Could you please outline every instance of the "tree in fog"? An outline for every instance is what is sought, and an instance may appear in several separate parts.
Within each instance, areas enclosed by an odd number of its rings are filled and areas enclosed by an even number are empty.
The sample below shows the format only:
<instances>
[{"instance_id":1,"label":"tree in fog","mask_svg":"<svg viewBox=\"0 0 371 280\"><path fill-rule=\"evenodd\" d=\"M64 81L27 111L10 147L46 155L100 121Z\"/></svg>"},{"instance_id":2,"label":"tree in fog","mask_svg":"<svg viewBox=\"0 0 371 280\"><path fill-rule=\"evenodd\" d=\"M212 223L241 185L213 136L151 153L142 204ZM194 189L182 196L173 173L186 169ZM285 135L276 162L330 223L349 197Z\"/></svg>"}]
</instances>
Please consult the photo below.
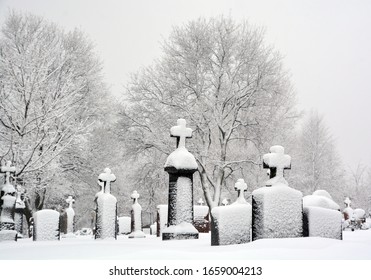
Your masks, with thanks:
<instances>
[{"instance_id":1,"label":"tree in fog","mask_svg":"<svg viewBox=\"0 0 371 280\"><path fill-rule=\"evenodd\" d=\"M119 127L126 155L132 159L160 157L156 170L163 172L163 164L167 156L175 147L175 142L169 138L169 127L176 125L176 118L186 118L188 126L194 130L193 139L187 141L187 147L195 155L198 165L198 181L201 186L209 207L220 205L221 194L228 180L234 180L241 176L256 177L256 173L248 175L249 170L260 170L261 155L268 151L269 147L281 140L287 129L292 127L296 118L294 94L290 85L289 76L283 67L281 55L264 42L264 30L253 26L246 22L237 23L230 18L218 17L216 18L195 20L179 27L175 27L169 37L162 45L162 56L151 66L146 67L132 76L124 95L125 104L120 113Z\"/></svg>"}]
</instances>

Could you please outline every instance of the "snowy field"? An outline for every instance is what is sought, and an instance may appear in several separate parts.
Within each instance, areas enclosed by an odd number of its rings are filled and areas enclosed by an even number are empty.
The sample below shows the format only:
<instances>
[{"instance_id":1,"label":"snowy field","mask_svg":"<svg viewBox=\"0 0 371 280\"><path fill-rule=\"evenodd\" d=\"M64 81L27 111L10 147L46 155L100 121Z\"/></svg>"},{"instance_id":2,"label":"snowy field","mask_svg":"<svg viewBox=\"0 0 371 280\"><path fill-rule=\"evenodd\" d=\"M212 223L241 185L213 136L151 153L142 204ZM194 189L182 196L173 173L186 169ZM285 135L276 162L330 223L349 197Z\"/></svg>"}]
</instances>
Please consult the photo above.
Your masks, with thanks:
<instances>
[{"instance_id":1,"label":"snowy field","mask_svg":"<svg viewBox=\"0 0 371 280\"><path fill-rule=\"evenodd\" d=\"M342 241L323 238L266 239L256 241L241 245L217 246L210 246L210 234L200 234L200 240L181 240L163 241L159 238L148 235L144 238L130 239L126 236L119 236L117 240L95 240L89 236L85 236L57 241L44 241L34 242L30 239L21 239L17 242L0 242L0 260L49 260L63 259L68 260L72 259L97 260L160 260L189 260L193 259L216 260L226 259L231 260L320 260L324 259L337 260L345 259L358 260L371 260L371 229L352 232L345 230Z\"/></svg>"}]
</instances>

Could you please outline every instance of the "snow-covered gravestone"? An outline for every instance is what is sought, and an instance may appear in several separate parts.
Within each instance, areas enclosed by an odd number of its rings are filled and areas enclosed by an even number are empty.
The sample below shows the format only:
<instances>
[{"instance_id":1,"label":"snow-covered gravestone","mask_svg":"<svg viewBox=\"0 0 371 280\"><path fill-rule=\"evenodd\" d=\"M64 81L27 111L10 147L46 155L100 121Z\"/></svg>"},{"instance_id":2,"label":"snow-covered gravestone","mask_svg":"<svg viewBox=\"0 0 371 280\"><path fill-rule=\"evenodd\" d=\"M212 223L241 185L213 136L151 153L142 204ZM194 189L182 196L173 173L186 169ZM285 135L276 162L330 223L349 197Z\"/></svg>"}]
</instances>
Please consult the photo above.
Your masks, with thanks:
<instances>
[{"instance_id":1,"label":"snow-covered gravestone","mask_svg":"<svg viewBox=\"0 0 371 280\"><path fill-rule=\"evenodd\" d=\"M103 173L100 174L98 178L98 183L101 187L101 191L96 194L96 214L95 239L113 238L117 238L117 200L110 192L110 184L116 180L116 178L109 168L105 168Z\"/></svg>"},{"instance_id":2,"label":"snow-covered gravestone","mask_svg":"<svg viewBox=\"0 0 371 280\"><path fill-rule=\"evenodd\" d=\"M66 200L67 204L68 202L68 207L65 211L67 219L67 228L65 237L75 237L74 232L74 222L75 212L73 208L72 209L73 204L75 201L72 196L68 196L68 197Z\"/></svg>"},{"instance_id":3,"label":"snow-covered gravestone","mask_svg":"<svg viewBox=\"0 0 371 280\"><path fill-rule=\"evenodd\" d=\"M0 171L2 173L5 175L5 182L1 189L1 204L0 227L0 240L17 240L17 232L15 229L15 224L14 217L15 213L16 195L16 191L14 187L10 182L10 178L11 174L16 172L15 167L12 167L10 161L8 161L5 166L1 166Z\"/></svg>"},{"instance_id":4,"label":"snow-covered gravestone","mask_svg":"<svg viewBox=\"0 0 371 280\"><path fill-rule=\"evenodd\" d=\"M131 231L131 217L127 217L123 216L118 218L119 234L125 234L125 235L130 233Z\"/></svg>"},{"instance_id":5,"label":"snow-covered gravestone","mask_svg":"<svg viewBox=\"0 0 371 280\"><path fill-rule=\"evenodd\" d=\"M342 216L339 205L333 201L331 195L327 191L323 190L319 190L310 195L303 197L303 235L311 237L321 237L337 239L342 239Z\"/></svg>"},{"instance_id":6,"label":"snow-covered gravestone","mask_svg":"<svg viewBox=\"0 0 371 280\"><path fill-rule=\"evenodd\" d=\"M157 237L161 237L162 235L162 231L167 227L168 215L168 205L161 204L163 205L157 205L157 210L156 229L156 235Z\"/></svg>"},{"instance_id":7,"label":"snow-covered gravestone","mask_svg":"<svg viewBox=\"0 0 371 280\"><path fill-rule=\"evenodd\" d=\"M224 198L222 201L222 205L225 206L227 206L229 203L228 199Z\"/></svg>"},{"instance_id":8,"label":"snow-covered gravestone","mask_svg":"<svg viewBox=\"0 0 371 280\"><path fill-rule=\"evenodd\" d=\"M243 193L247 190L247 186L243 179L239 179L235 184L235 188L238 192L238 198L233 204L224 206L214 207L211 212L212 221L211 226L211 245L225 245L240 244L250 242L251 239L250 234L252 219L252 207L244 198Z\"/></svg>"},{"instance_id":9,"label":"snow-covered gravestone","mask_svg":"<svg viewBox=\"0 0 371 280\"><path fill-rule=\"evenodd\" d=\"M46 209L35 212L33 215L33 241L43 241L60 240L60 231L59 222L60 214L57 210Z\"/></svg>"},{"instance_id":10,"label":"snow-covered gravestone","mask_svg":"<svg viewBox=\"0 0 371 280\"><path fill-rule=\"evenodd\" d=\"M24 196L24 190L19 186L17 186L16 191L16 195L15 214L14 218L15 224L15 229L18 233L18 238L22 238L23 236L23 226L24 218L23 220L24 214L25 205Z\"/></svg>"},{"instance_id":11,"label":"snow-covered gravestone","mask_svg":"<svg viewBox=\"0 0 371 280\"><path fill-rule=\"evenodd\" d=\"M194 225L198 232L203 233L208 233L210 230L209 207L203 204L205 203L201 197L198 201L199 205L195 205L193 209L194 211Z\"/></svg>"},{"instance_id":12,"label":"snow-covered gravestone","mask_svg":"<svg viewBox=\"0 0 371 280\"><path fill-rule=\"evenodd\" d=\"M140 196L138 192L134 191L131 196L133 200L132 210L131 213L131 225L132 223L131 230L131 234L130 232L129 238L142 238L146 237L143 231L142 230L142 208L140 204L138 203L138 199Z\"/></svg>"},{"instance_id":13,"label":"snow-covered gravestone","mask_svg":"<svg viewBox=\"0 0 371 280\"><path fill-rule=\"evenodd\" d=\"M270 168L270 179L264 184L267 185L252 192L252 240L267 238L284 238L301 237L303 234L303 216L302 193L289 187L287 182L284 178L284 169L290 169L291 165L291 157L284 154L284 148L281 146L271 146L270 153L263 156L263 168Z\"/></svg>"},{"instance_id":14,"label":"snow-covered gravestone","mask_svg":"<svg viewBox=\"0 0 371 280\"><path fill-rule=\"evenodd\" d=\"M170 131L171 137L177 137L177 149L169 155L165 164L165 171L169 173L169 188L168 211L168 221L167 226L162 232L162 240L183 239L196 239L200 236L197 230L193 225L193 220L194 216L193 209L193 174L198 168L196 161L193 155L189 153L185 146L185 138L192 138L192 129L186 127L186 121L183 119L178 119L177 126L172 127Z\"/></svg>"}]
</instances>

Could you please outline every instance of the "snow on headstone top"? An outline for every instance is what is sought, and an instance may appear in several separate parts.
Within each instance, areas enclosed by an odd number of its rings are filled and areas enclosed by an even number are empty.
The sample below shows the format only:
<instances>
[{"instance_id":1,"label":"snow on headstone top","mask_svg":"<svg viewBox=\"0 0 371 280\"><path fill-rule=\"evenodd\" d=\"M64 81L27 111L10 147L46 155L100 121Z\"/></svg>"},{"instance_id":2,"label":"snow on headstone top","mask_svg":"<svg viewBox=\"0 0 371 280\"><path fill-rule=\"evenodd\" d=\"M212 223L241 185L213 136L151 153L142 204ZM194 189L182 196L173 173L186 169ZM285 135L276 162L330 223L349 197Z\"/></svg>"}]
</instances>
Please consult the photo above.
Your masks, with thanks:
<instances>
[{"instance_id":1,"label":"snow on headstone top","mask_svg":"<svg viewBox=\"0 0 371 280\"><path fill-rule=\"evenodd\" d=\"M177 148L181 147L185 147L185 139L187 138L191 138L192 136L192 129L186 127L186 120L184 119L178 119L177 122L177 126L173 126L170 130L170 133L171 137L176 137L177 139Z\"/></svg>"},{"instance_id":2,"label":"snow on headstone top","mask_svg":"<svg viewBox=\"0 0 371 280\"><path fill-rule=\"evenodd\" d=\"M105 193L110 193L110 183L116 181L116 176L111 172L110 168L105 168L103 173L100 174L98 178L98 181L103 183L103 187L102 191ZM100 185L102 186L101 183Z\"/></svg>"},{"instance_id":3,"label":"snow on headstone top","mask_svg":"<svg viewBox=\"0 0 371 280\"><path fill-rule=\"evenodd\" d=\"M228 199L224 198L222 202L222 205L225 206L229 204Z\"/></svg>"},{"instance_id":4,"label":"snow on headstone top","mask_svg":"<svg viewBox=\"0 0 371 280\"><path fill-rule=\"evenodd\" d=\"M5 175L5 183L2 189L2 190L5 194L10 193L15 193L15 189L10 183L10 179L11 173L15 173L16 172L16 168L14 166L10 166L12 165L11 161L7 161L6 164L0 167L0 173L6 174Z\"/></svg>"},{"instance_id":5,"label":"snow on headstone top","mask_svg":"<svg viewBox=\"0 0 371 280\"><path fill-rule=\"evenodd\" d=\"M313 192L313 195L327 197L329 199L333 200L332 196L325 190L317 190Z\"/></svg>"},{"instance_id":6,"label":"snow on headstone top","mask_svg":"<svg viewBox=\"0 0 371 280\"><path fill-rule=\"evenodd\" d=\"M263 167L265 168L269 168L270 170L270 179L264 184L267 186L271 186L277 183L282 183L288 185L287 181L283 178L284 173L284 169L290 169L291 167L291 157L288 155L284 154L284 148L281 146L277 145L270 147L270 153L264 155L263 158Z\"/></svg>"},{"instance_id":7,"label":"snow on headstone top","mask_svg":"<svg viewBox=\"0 0 371 280\"><path fill-rule=\"evenodd\" d=\"M303 198L303 206L306 207L317 207L335 210L340 210L340 208L338 204L332 200L331 196L327 191L323 190L318 190L313 193L313 195L308 195L304 197Z\"/></svg>"},{"instance_id":8,"label":"snow on headstone top","mask_svg":"<svg viewBox=\"0 0 371 280\"><path fill-rule=\"evenodd\" d=\"M244 192L248 191L247 190L247 185L244 180L244 179L239 178L235 184L235 189L238 193L238 197L235 203L247 204L245 203L247 203L244 197Z\"/></svg>"}]
</instances>

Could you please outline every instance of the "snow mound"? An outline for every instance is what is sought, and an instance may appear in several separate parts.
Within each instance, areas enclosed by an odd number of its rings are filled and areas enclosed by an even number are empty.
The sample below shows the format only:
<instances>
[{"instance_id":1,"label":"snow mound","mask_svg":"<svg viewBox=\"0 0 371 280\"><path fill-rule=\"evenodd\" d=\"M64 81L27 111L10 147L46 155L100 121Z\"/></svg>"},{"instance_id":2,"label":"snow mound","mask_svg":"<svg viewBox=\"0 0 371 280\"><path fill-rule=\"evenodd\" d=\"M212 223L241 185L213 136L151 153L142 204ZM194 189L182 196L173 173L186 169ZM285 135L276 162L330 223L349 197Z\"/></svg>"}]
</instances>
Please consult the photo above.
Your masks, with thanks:
<instances>
[{"instance_id":1,"label":"snow mound","mask_svg":"<svg viewBox=\"0 0 371 280\"><path fill-rule=\"evenodd\" d=\"M167 159L164 167L167 168L175 168L178 170L197 170L198 166L194 156L184 147L179 147L169 155Z\"/></svg>"},{"instance_id":2,"label":"snow mound","mask_svg":"<svg viewBox=\"0 0 371 280\"><path fill-rule=\"evenodd\" d=\"M196 205L193 207L194 213L194 219L202 219L206 217L208 215L209 211L209 207L207 206Z\"/></svg>"},{"instance_id":3,"label":"snow mound","mask_svg":"<svg viewBox=\"0 0 371 280\"><path fill-rule=\"evenodd\" d=\"M304 197L303 200L303 205L304 207L308 207L313 206L318 207L335 210L340 210L340 208L338 204L331 199L326 196L315 195L313 194L314 195L309 195Z\"/></svg>"},{"instance_id":4,"label":"snow mound","mask_svg":"<svg viewBox=\"0 0 371 280\"><path fill-rule=\"evenodd\" d=\"M325 190L317 190L313 192L313 195L326 197L331 200L333 200L332 196Z\"/></svg>"},{"instance_id":5,"label":"snow mound","mask_svg":"<svg viewBox=\"0 0 371 280\"><path fill-rule=\"evenodd\" d=\"M197 229L191 224L186 222L182 222L177 225L173 225L166 228L161 232L166 233L172 233L177 234L181 233L185 234L192 233L198 233Z\"/></svg>"}]
</instances>

